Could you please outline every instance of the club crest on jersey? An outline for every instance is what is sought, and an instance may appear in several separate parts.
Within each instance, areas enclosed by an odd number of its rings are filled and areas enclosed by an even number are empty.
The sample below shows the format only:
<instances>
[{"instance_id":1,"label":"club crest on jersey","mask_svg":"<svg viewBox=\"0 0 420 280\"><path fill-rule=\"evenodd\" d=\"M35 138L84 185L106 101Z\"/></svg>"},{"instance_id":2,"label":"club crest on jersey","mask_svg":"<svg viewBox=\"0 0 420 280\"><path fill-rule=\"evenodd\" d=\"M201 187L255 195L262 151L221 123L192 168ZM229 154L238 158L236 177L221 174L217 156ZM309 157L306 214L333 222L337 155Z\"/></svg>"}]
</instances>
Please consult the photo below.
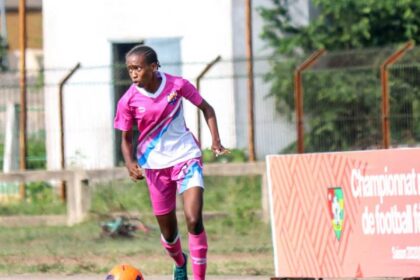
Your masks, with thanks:
<instances>
[{"instance_id":1,"label":"club crest on jersey","mask_svg":"<svg viewBox=\"0 0 420 280\"><path fill-rule=\"evenodd\" d=\"M172 92L168 94L167 99L168 103L172 105L177 101L178 97L178 96L177 92Z\"/></svg>"}]
</instances>

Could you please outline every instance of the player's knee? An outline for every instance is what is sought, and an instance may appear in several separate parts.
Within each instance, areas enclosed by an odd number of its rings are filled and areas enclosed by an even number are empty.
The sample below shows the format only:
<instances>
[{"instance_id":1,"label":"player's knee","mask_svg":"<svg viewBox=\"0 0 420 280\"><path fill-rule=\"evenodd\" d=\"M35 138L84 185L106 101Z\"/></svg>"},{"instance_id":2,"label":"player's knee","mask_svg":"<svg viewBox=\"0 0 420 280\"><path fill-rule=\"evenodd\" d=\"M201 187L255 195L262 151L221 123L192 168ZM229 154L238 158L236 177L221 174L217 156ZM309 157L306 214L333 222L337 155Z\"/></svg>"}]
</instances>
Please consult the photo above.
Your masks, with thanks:
<instances>
[{"instance_id":1,"label":"player's knee","mask_svg":"<svg viewBox=\"0 0 420 280\"><path fill-rule=\"evenodd\" d=\"M193 234L198 234L202 232L203 228L202 218L198 216L192 215L190 216L186 216L186 220L188 229L189 232Z\"/></svg>"}]
</instances>

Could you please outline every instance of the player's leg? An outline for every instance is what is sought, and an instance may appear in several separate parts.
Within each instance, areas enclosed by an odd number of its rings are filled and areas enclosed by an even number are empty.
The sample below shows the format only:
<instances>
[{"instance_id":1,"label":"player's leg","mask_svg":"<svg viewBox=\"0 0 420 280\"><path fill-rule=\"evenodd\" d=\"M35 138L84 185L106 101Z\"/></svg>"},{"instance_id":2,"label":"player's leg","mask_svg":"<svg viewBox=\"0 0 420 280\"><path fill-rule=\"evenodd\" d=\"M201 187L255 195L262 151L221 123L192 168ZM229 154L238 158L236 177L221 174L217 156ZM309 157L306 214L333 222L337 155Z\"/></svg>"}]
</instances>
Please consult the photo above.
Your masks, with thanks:
<instances>
[{"instance_id":1,"label":"player's leg","mask_svg":"<svg viewBox=\"0 0 420 280\"><path fill-rule=\"evenodd\" d=\"M207 251L208 249L207 238L203 223L202 213L203 203L203 187L192 187L183 192L184 206L184 211L188 229L189 246L191 258L194 280L201 280L205 279L207 263Z\"/></svg>"},{"instance_id":2,"label":"player's leg","mask_svg":"<svg viewBox=\"0 0 420 280\"><path fill-rule=\"evenodd\" d=\"M184 212L189 233L196 235L200 234L204 229L202 214L203 204L203 187L192 187L183 192Z\"/></svg>"},{"instance_id":3,"label":"player's leg","mask_svg":"<svg viewBox=\"0 0 420 280\"><path fill-rule=\"evenodd\" d=\"M185 263L186 260L184 255L183 255L180 237L178 231L176 213L174 209L170 213L163 215L156 216L160 228L161 234L161 242L163 246L166 250L169 256L173 258L177 266L182 267Z\"/></svg>"},{"instance_id":4,"label":"player's leg","mask_svg":"<svg viewBox=\"0 0 420 280\"><path fill-rule=\"evenodd\" d=\"M181 242L179 235L176 214L176 189L177 187L176 183L171 180L171 173L170 169L153 170L149 170L145 169L146 180L147 180L152 207L160 228L161 234L161 242L170 257L173 258L177 266L183 266L186 261L182 251Z\"/></svg>"},{"instance_id":5,"label":"player's leg","mask_svg":"<svg viewBox=\"0 0 420 280\"><path fill-rule=\"evenodd\" d=\"M191 256L194 280L200 280L205 279L207 254L208 245L207 244L207 239L203 224L202 212L203 206L203 194L204 188L202 170L202 163L200 158L196 158L175 166L173 176L177 176L178 188L183 197L184 203L184 212L187 224L189 234L188 235L190 254Z\"/></svg>"}]
</instances>

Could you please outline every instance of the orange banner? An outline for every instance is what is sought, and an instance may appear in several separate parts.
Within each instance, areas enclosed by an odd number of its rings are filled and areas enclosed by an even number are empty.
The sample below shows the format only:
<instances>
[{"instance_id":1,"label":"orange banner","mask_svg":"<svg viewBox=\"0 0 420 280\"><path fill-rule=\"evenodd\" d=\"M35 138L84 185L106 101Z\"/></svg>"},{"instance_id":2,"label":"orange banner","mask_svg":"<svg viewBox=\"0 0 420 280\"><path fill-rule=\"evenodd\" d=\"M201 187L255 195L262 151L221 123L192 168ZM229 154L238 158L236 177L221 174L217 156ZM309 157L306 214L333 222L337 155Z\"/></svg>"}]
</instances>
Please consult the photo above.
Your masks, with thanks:
<instances>
[{"instance_id":1,"label":"orange banner","mask_svg":"<svg viewBox=\"0 0 420 280\"><path fill-rule=\"evenodd\" d=\"M267 170L269 185L271 220L275 262L275 272L277 277L409 277L420 276L420 148L348 152L290 155L267 155Z\"/></svg>"}]
</instances>

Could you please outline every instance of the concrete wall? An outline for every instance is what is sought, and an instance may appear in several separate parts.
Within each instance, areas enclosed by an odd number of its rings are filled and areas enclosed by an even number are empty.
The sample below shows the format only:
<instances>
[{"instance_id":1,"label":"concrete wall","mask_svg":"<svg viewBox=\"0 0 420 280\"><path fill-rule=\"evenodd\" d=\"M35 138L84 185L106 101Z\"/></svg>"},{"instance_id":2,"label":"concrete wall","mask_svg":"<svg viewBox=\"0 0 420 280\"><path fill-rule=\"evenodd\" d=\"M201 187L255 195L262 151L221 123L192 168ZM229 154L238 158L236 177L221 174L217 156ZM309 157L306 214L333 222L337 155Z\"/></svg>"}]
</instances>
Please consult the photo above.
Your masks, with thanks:
<instances>
[{"instance_id":1,"label":"concrete wall","mask_svg":"<svg viewBox=\"0 0 420 280\"><path fill-rule=\"evenodd\" d=\"M82 63L82 69L71 78L64 92L64 104L66 159L67 165L80 166L91 168L108 167L114 165L114 140L112 124L114 109L113 90L111 86L111 72L109 68L85 69L102 65L112 65L111 47L113 42L138 42L151 38L181 37L181 56L183 61L208 61L219 55L226 57L232 57L231 39L232 35L230 20L231 10L230 1L220 0L196 1L192 0L170 1L95 0L87 1L78 0L66 1L43 0L44 22L44 39L45 68L58 68L63 69L46 73L46 83L52 85L58 83L70 68L78 62ZM57 97L58 87L51 86L46 89L46 116L48 159L48 168L53 169L59 168L59 142ZM232 81L224 81L213 86L211 90L223 90L226 96L232 96L233 92ZM233 129L227 125L220 129L226 145L233 146L236 139L229 139L225 134ZM203 67L188 67L183 74L187 77L196 77ZM232 108L224 107L224 103L218 107L219 118L224 118L233 112ZM195 123L195 111L192 115L192 108L186 108L187 118L193 131ZM204 96L214 105L211 96ZM231 74L232 69L223 69L222 70Z\"/></svg>"},{"instance_id":2,"label":"concrete wall","mask_svg":"<svg viewBox=\"0 0 420 280\"><path fill-rule=\"evenodd\" d=\"M201 85L201 92L205 99L215 108L219 121L219 128L223 144L228 147L246 148L246 79L233 79L233 75L245 73L245 63L232 63L236 58L245 56L245 35L244 0L180 0L176 1L162 0L149 1L145 0L63 0L59 1L43 0L44 60L46 69L56 68L56 71L48 71L45 76L46 85L45 103L48 169L59 169L58 94L58 83L75 64L79 62L83 65L70 80L64 91L65 154L67 167L101 168L113 166L115 159L115 146L113 124L115 105L111 69L99 65L108 66L112 64L112 44L116 42L139 42L150 39L167 38L180 38L181 62L203 62L192 64L183 64L182 75L193 82L208 62L220 54L224 61L212 68ZM294 128L274 112L273 100L265 98L270 87L259 77L256 81L256 103L259 109L256 113L257 156L261 158L268 153L275 153L294 139ZM254 56L259 57L269 54L259 37L263 23L254 10ZM196 132L196 108L187 104L185 110L187 123L191 130ZM211 139L204 121L203 123L203 147L210 147ZM253 0L254 7L271 4L270 0ZM260 72L269 70L267 63L256 62ZM278 143L271 143L277 137L285 138ZM210 77L225 77L218 80ZM266 133L274 133L266 138Z\"/></svg>"}]
</instances>

